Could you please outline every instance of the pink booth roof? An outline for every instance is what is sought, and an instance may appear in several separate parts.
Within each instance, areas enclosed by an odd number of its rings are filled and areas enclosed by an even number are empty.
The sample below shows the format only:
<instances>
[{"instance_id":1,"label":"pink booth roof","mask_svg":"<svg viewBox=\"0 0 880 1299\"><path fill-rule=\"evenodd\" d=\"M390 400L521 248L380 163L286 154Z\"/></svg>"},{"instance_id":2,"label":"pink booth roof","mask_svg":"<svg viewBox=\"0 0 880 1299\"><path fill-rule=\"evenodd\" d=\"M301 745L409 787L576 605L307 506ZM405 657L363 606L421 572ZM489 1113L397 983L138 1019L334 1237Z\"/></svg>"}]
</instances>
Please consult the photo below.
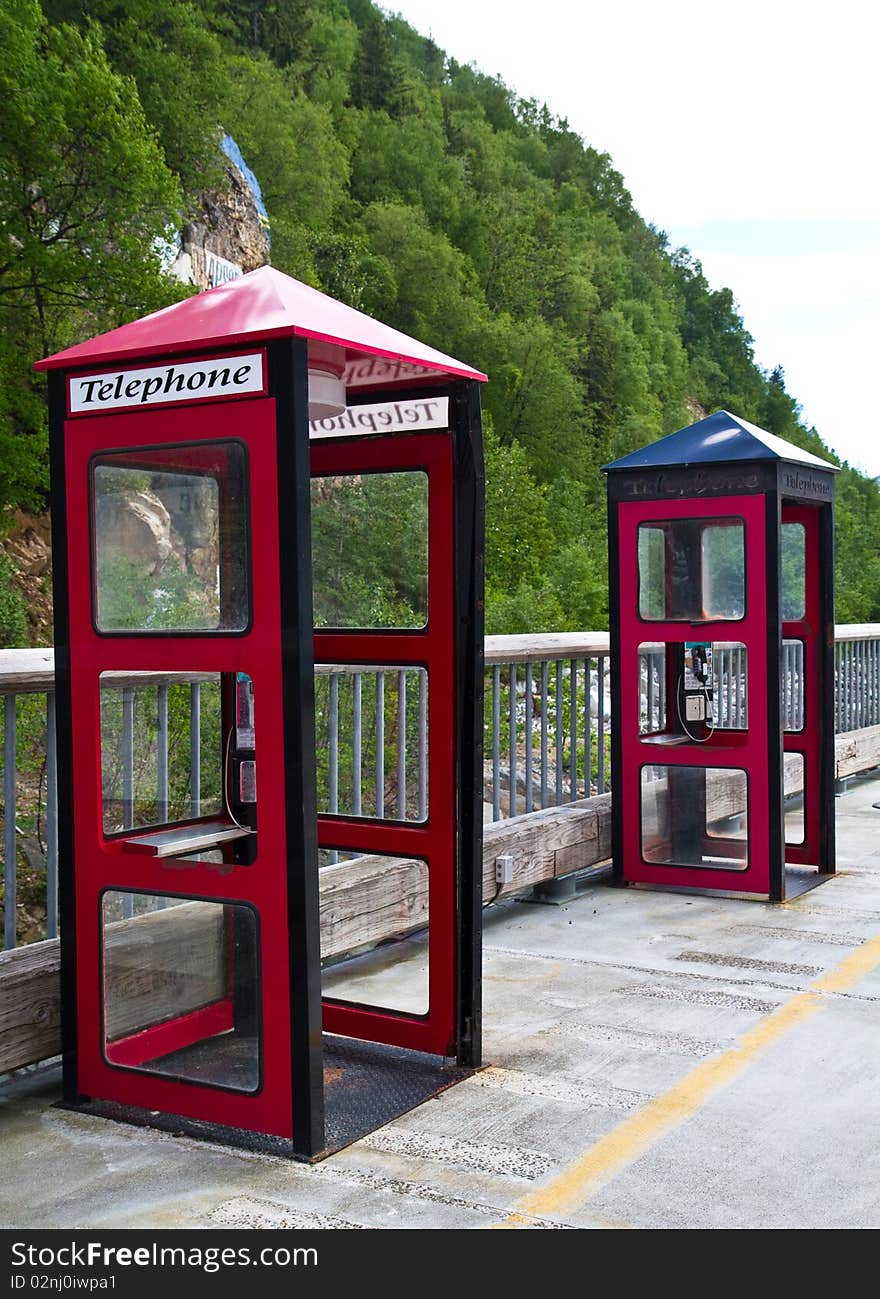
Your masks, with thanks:
<instances>
[{"instance_id":1,"label":"pink booth roof","mask_svg":"<svg viewBox=\"0 0 880 1299\"><path fill-rule=\"evenodd\" d=\"M66 369L184 353L294 336L331 343L345 348L348 363L373 357L403 363L394 377L398 383L407 379L438 380L446 376L486 381L486 375L268 266L66 349L35 363L36 370ZM385 385L377 373L372 383Z\"/></svg>"}]
</instances>

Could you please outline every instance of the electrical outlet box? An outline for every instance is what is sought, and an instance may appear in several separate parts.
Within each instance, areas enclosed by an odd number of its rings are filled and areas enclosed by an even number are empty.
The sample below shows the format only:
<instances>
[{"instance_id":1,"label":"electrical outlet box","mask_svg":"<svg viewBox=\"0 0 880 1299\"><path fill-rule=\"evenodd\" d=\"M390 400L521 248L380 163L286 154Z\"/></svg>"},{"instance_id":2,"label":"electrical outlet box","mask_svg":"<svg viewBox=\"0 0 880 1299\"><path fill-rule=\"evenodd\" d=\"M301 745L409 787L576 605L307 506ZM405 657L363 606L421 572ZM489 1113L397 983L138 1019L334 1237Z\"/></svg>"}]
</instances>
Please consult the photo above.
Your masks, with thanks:
<instances>
[{"instance_id":1,"label":"electrical outlet box","mask_svg":"<svg viewBox=\"0 0 880 1299\"><path fill-rule=\"evenodd\" d=\"M704 721L706 709L705 704L705 698L701 695L687 695L685 698L685 715L687 721Z\"/></svg>"},{"instance_id":2,"label":"electrical outlet box","mask_svg":"<svg viewBox=\"0 0 880 1299\"><path fill-rule=\"evenodd\" d=\"M496 884L501 885L508 884L513 882L513 871L514 863L512 855L498 855L495 860L495 878Z\"/></svg>"}]
</instances>

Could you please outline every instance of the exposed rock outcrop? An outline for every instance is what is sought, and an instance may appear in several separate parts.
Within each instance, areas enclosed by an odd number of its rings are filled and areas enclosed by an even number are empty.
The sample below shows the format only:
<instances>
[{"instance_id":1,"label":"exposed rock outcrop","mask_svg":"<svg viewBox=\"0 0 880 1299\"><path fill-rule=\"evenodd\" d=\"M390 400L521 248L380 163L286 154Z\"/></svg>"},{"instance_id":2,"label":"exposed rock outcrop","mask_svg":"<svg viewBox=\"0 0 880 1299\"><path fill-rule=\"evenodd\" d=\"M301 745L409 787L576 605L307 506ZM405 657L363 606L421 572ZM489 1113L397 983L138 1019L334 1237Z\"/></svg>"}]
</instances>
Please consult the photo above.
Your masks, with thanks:
<instances>
[{"instance_id":1,"label":"exposed rock outcrop","mask_svg":"<svg viewBox=\"0 0 880 1299\"><path fill-rule=\"evenodd\" d=\"M162 501L152 492L140 491L131 495L113 494L99 495L96 501L97 527L102 546L122 554L135 567L152 575L158 572L175 552L172 536L171 516Z\"/></svg>"},{"instance_id":2,"label":"exposed rock outcrop","mask_svg":"<svg viewBox=\"0 0 880 1299\"><path fill-rule=\"evenodd\" d=\"M172 274L201 288L213 287L224 279L255 269L269 262L269 235L245 176L230 160L225 163L226 186L224 190L205 193L201 198L200 211L184 226L181 237L181 251L172 268Z\"/></svg>"},{"instance_id":3,"label":"exposed rock outcrop","mask_svg":"<svg viewBox=\"0 0 880 1299\"><path fill-rule=\"evenodd\" d=\"M51 645L53 641L51 574L51 530L49 514L35 515L20 509L15 511L10 529L0 540L0 548L9 560L12 573L12 583L23 599L28 623L28 644L35 646Z\"/></svg>"}]
</instances>

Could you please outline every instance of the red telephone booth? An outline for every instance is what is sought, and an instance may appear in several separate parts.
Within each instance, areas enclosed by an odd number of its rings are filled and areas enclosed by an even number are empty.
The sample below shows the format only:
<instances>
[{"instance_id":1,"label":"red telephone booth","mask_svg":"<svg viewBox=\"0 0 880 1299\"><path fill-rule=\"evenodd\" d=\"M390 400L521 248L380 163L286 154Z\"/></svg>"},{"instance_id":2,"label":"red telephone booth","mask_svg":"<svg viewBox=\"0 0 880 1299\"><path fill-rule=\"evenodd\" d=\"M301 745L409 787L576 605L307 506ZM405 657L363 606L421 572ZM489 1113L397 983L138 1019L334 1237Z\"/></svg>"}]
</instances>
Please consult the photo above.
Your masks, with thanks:
<instances>
[{"instance_id":1,"label":"red telephone booth","mask_svg":"<svg viewBox=\"0 0 880 1299\"><path fill-rule=\"evenodd\" d=\"M203 1128L311 1158L354 1139L447 1085L480 1059L482 472L478 372L279 273L267 267L39 362L49 373L58 714L64 1084L66 1102L142 1121Z\"/></svg>"},{"instance_id":2,"label":"red telephone booth","mask_svg":"<svg viewBox=\"0 0 880 1299\"><path fill-rule=\"evenodd\" d=\"M617 882L783 901L834 873L833 465L722 410L608 465L610 634L615 677L612 692L612 792L614 872Z\"/></svg>"}]
</instances>

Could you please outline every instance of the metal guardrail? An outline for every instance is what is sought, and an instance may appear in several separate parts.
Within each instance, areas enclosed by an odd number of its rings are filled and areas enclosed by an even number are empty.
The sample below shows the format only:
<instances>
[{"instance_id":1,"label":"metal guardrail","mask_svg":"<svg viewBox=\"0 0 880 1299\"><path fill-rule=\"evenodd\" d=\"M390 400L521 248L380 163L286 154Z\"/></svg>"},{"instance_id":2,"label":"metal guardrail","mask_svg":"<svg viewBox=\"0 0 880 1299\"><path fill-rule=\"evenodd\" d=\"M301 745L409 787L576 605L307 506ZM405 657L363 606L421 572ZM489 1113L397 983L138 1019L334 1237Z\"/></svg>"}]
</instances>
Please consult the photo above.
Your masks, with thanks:
<instances>
[{"instance_id":1,"label":"metal guardrail","mask_svg":"<svg viewBox=\"0 0 880 1299\"><path fill-rule=\"evenodd\" d=\"M486 638L484 802L488 819L496 820L606 792L610 781L610 659L607 633L568 633ZM429 683L424 669L321 665L316 671L320 809L326 812L418 821L428 816ZM119 674L107 683L117 709L106 721L105 826L121 829L219 810L223 775L219 744L205 748L205 734L218 734L219 691L204 674ZM31 870L45 873L45 937L56 937L58 924L54 666L52 650L0 650L0 692L3 696L4 899L4 947L15 947L20 859L28 846ZM836 629L836 729L838 733L880 725L880 624L840 626ZM719 726L746 726L748 711L744 649L734 642L716 645L715 704ZM640 659L641 724L646 731L659 727L665 687L662 647L646 644ZM803 718L803 649L798 641L783 645L782 697L784 725L798 730Z\"/></svg>"}]
</instances>

